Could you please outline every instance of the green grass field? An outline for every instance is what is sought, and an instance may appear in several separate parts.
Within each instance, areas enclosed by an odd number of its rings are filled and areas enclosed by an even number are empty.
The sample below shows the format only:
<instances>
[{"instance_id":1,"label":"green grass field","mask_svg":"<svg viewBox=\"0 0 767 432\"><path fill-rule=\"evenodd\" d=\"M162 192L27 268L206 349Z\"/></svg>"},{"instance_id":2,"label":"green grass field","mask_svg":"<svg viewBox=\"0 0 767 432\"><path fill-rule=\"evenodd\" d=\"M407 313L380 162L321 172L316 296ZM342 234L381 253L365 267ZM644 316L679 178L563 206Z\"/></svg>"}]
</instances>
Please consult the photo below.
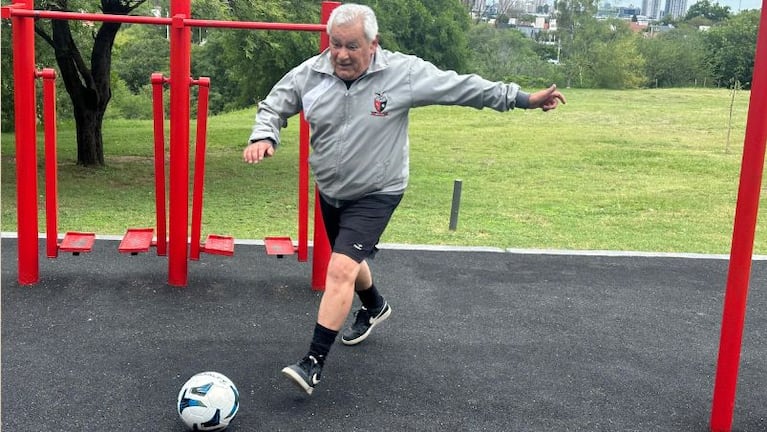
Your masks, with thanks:
<instances>
[{"instance_id":1,"label":"green grass field","mask_svg":"<svg viewBox=\"0 0 767 432\"><path fill-rule=\"evenodd\" d=\"M683 89L618 91L565 89L568 104L548 113L521 110L507 113L456 107L432 107L413 110L411 121L411 185L382 240L387 243L490 246L499 247L716 253L729 253L748 105L749 92L736 94L729 141L728 134L731 93L727 90ZM252 109L209 118L207 169L203 233L229 234L239 239L259 239L269 235L297 235L297 119L292 119L275 157L255 166L243 163L240 156L256 112ZM59 124L59 231L75 230L120 235L129 227L154 226L152 139L152 121L107 120L104 127L107 167L89 170L75 165L74 125L66 121ZM2 135L2 231L16 231L14 144L13 134ZM453 181L463 180L463 191L457 230L449 230ZM39 132L40 230L44 230L44 189L42 136ZM755 253L767 253L767 245L757 229ZM759 227L765 226L765 216L760 216Z\"/></svg>"}]
</instances>

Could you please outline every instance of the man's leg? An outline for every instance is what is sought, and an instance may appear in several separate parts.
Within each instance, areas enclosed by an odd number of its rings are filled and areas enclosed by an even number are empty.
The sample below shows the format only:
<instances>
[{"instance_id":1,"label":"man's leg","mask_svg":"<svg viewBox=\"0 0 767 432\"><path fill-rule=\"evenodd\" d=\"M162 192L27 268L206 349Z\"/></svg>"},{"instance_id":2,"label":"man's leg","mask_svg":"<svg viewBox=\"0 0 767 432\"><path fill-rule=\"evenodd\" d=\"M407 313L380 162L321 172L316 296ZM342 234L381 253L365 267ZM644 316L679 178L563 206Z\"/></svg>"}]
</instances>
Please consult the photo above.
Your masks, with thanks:
<instances>
[{"instance_id":1,"label":"man's leg","mask_svg":"<svg viewBox=\"0 0 767 432\"><path fill-rule=\"evenodd\" d=\"M372 274L368 265L366 261L361 261L359 271L355 283L355 291L360 292L368 289L372 286L373 282L372 278Z\"/></svg>"},{"instance_id":2,"label":"man's leg","mask_svg":"<svg viewBox=\"0 0 767 432\"><path fill-rule=\"evenodd\" d=\"M372 282L372 275L366 260L376 254L376 245L392 214L402 198L401 194L392 196L370 196L354 201L332 203L321 197L321 208L326 230L333 250L328 265L325 288L321 301L309 353L300 361L281 370L289 378L310 395L320 379L320 375L327 355L352 306L354 294L357 290L364 305L371 305L371 299L384 305L372 317L364 319L366 328L362 332L362 337L356 336L349 341L344 340L344 344L356 344L366 338L373 326L388 317L391 311L377 292ZM364 314L368 311L363 307L357 314L357 320L362 324Z\"/></svg>"},{"instance_id":3,"label":"man's leg","mask_svg":"<svg viewBox=\"0 0 767 432\"><path fill-rule=\"evenodd\" d=\"M362 265L345 255L333 252L328 265L325 290L320 303L317 322L321 325L336 332L341 329L351 309L355 288L355 282L358 278L361 268L367 269L367 278L371 277L367 264Z\"/></svg>"},{"instance_id":4,"label":"man's leg","mask_svg":"<svg viewBox=\"0 0 767 432\"><path fill-rule=\"evenodd\" d=\"M375 326L388 318L391 314L391 308L379 292L373 282L372 275L366 261L363 261L360 266L360 270L355 283L355 291L362 304L361 308L355 313L355 320L351 326L343 334L340 341L345 345L355 345L363 341L368 337Z\"/></svg>"},{"instance_id":5,"label":"man's leg","mask_svg":"<svg viewBox=\"0 0 767 432\"><path fill-rule=\"evenodd\" d=\"M343 325L350 310L354 294L355 281L360 270L360 264L348 256L335 252L331 254L327 271L325 289L320 304L312 340L308 354L299 362L284 368L282 372L309 395L313 392L314 386L319 383L324 362L339 331Z\"/></svg>"}]
</instances>

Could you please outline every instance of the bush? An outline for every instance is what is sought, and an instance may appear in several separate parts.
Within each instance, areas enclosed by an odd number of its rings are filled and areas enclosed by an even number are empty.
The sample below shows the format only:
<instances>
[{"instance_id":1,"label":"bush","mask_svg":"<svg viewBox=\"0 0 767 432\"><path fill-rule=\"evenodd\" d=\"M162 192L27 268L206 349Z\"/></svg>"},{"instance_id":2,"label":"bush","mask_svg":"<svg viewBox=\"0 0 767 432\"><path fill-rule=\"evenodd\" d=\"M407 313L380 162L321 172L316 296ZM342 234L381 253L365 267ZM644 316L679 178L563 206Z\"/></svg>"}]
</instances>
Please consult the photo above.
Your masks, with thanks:
<instances>
[{"instance_id":1,"label":"bush","mask_svg":"<svg viewBox=\"0 0 767 432\"><path fill-rule=\"evenodd\" d=\"M112 118L139 119L151 119L153 116L152 93L152 84L141 87L138 93L134 94L128 88L125 82L113 75L112 82L112 98L108 107L106 115Z\"/></svg>"}]
</instances>

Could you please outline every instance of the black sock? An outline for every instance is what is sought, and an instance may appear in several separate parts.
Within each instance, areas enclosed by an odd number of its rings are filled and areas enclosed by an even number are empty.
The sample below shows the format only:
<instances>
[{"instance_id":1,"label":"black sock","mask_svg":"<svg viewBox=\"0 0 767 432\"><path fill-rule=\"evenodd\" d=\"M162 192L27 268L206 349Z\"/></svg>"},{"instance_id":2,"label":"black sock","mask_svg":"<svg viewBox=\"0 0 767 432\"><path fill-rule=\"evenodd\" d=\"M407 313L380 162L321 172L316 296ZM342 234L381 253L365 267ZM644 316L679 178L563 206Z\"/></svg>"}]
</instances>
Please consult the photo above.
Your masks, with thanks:
<instances>
[{"instance_id":1,"label":"black sock","mask_svg":"<svg viewBox=\"0 0 767 432\"><path fill-rule=\"evenodd\" d=\"M318 323L316 323L311 344L310 345L309 355L313 355L317 359L320 364L324 364L324 361L339 331L334 331L327 328Z\"/></svg>"},{"instance_id":2,"label":"black sock","mask_svg":"<svg viewBox=\"0 0 767 432\"><path fill-rule=\"evenodd\" d=\"M366 309L371 310L376 310L381 308L384 304L384 299L373 284L371 287L365 290L357 291L357 294L363 305Z\"/></svg>"}]
</instances>

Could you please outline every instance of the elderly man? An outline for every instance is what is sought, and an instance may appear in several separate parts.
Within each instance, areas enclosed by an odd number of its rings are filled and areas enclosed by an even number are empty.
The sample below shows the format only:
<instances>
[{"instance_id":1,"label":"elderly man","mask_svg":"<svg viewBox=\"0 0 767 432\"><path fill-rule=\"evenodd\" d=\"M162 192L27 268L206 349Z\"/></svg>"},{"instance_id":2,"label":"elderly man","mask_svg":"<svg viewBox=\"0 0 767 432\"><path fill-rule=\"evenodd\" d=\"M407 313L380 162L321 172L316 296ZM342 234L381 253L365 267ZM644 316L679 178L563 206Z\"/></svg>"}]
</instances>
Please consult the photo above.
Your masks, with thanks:
<instances>
[{"instance_id":1,"label":"elderly man","mask_svg":"<svg viewBox=\"0 0 767 432\"><path fill-rule=\"evenodd\" d=\"M288 118L303 110L311 129L311 153L310 162L319 191L321 211L332 250L325 285L309 350L302 360L283 369L282 373L310 395L319 381L326 358L351 309L355 291L362 304L352 325L341 337L342 344L355 345L366 339L374 328L390 316L392 309L375 286L368 261L377 251L376 246L407 186L409 170L408 122L410 108L429 105L456 105L505 111L515 108L552 110L566 99L554 86L529 94L521 91L517 84L487 81L476 75L460 75L452 71L444 71L418 57L384 50L379 45L376 15L368 6L344 3L333 11L327 24L330 46L328 50L305 61L285 75L258 106L256 121L243 154L245 162L257 163L274 153L280 142L280 130Z\"/></svg>"}]
</instances>

